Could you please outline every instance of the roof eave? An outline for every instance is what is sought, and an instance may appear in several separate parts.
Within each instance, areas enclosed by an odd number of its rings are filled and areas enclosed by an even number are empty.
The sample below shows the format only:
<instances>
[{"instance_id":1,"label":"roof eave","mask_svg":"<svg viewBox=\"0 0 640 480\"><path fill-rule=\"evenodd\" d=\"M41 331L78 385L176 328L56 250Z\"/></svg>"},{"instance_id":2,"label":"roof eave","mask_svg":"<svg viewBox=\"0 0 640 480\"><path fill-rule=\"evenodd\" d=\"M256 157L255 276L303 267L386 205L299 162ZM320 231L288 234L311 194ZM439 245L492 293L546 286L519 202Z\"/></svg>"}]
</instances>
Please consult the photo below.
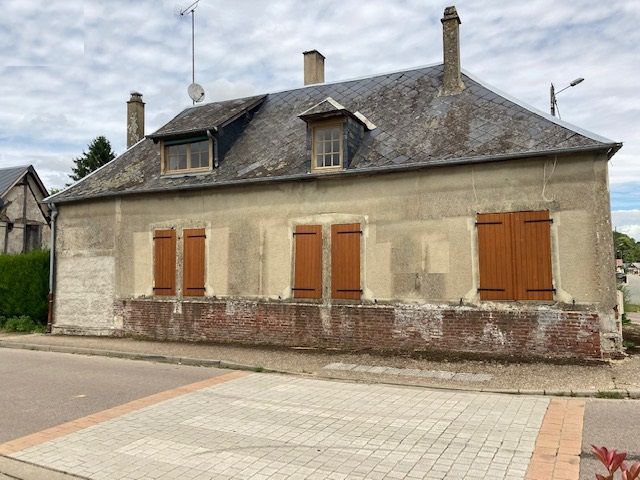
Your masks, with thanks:
<instances>
[{"instance_id":1,"label":"roof eave","mask_svg":"<svg viewBox=\"0 0 640 480\"><path fill-rule=\"evenodd\" d=\"M575 154L575 153L598 152L606 153L609 160L622 146L622 143L614 143L526 152L485 156L447 158L429 163L415 162L406 164L359 168L350 170L344 170L333 173L309 173L289 175L274 177L263 177L233 180L202 185L185 185L169 189L161 188L134 191L112 192L77 198L55 200L55 204L69 203L132 195L141 195L153 193L166 193L191 190L200 190L256 184L273 183L279 183L291 181L317 180L349 176L369 175L379 173L385 173L411 171L442 167L488 163L522 159ZM48 201L50 197L42 201Z\"/></svg>"}]
</instances>

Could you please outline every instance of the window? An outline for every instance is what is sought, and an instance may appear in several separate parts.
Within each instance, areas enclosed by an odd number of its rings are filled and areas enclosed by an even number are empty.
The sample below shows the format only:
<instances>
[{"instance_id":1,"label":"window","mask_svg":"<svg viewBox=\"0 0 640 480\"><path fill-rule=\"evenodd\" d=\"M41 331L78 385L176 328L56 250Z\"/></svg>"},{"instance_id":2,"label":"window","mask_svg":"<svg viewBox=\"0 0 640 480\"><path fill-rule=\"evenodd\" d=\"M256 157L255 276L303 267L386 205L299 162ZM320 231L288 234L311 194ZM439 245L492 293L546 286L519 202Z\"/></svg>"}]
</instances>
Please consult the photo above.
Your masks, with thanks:
<instances>
[{"instance_id":1,"label":"window","mask_svg":"<svg viewBox=\"0 0 640 480\"><path fill-rule=\"evenodd\" d=\"M26 244L26 251L28 252L40 249L41 247L41 234L42 230L40 225L32 225L28 224L25 226Z\"/></svg>"},{"instance_id":2,"label":"window","mask_svg":"<svg viewBox=\"0 0 640 480\"><path fill-rule=\"evenodd\" d=\"M331 226L331 282L332 298L337 299L343 299L360 300L361 296L360 273L360 252L361 232L360 223L353 224L340 224Z\"/></svg>"},{"instance_id":3,"label":"window","mask_svg":"<svg viewBox=\"0 0 640 480\"><path fill-rule=\"evenodd\" d=\"M190 168L194 169L199 168L209 168L209 141L201 141L191 144L191 159Z\"/></svg>"},{"instance_id":4,"label":"window","mask_svg":"<svg viewBox=\"0 0 640 480\"><path fill-rule=\"evenodd\" d=\"M183 266L183 296L204 296L205 292L205 228L198 228L196 229L186 229L183 231L184 243Z\"/></svg>"},{"instance_id":5,"label":"window","mask_svg":"<svg viewBox=\"0 0 640 480\"><path fill-rule=\"evenodd\" d=\"M335 125L319 126L313 128L313 148L314 168L323 168L340 167L342 164L343 151L342 128L342 124L333 124Z\"/></svg>"},{"instance_id":6,"label":"window","mask_svg":"<svg viewBox=\"0 0 640 480\"><path fill-rule=\"evenodd\" d=\"M167 147L168 163L168 170L184 170L188 168L187 159L187 145L173 145Z\"/></svg>"},{"instance_id":7,"label":"window","mask_svg":"<svg viewBox=\"0 0 640 480\"><path fill-rule=\"evenodd\" d=\"M295 242L294 267L294 286L292 287L294 298L322 298L322 225L298 225L295 230L294 235Z\"/></svg>"},{"instance_id":8,"label":"window","mask_svg":"<svg viewBox=\"0 0 640 480\"><path fill-rule=\"evenodd\" d=\"M175 230L156 230L154 233L154 280L153 293L156 295L167 295L171 296L176 294L176 234Z\"/></svg>"},{"instance_id":9,"label":"window","mask_svg":"<svg viewBox=\"0 0 640 480\"><path fill-rule=\"evenodd\" d=\"M550 227L549 211L520 212L477 214L480 285L479 291L481 300L553 300L554 289L552 279Z\"/></svg>"},{"instance_id":10,"label":"window","mask_svg":"<svg viewBox=\"0 0 640 480\"><path fill-rule=\"evenodd\" d=\"M162 150L163 154L163 172L168 173L179 171L199 171L208 170L211 164L212 150L212 144L207 138L202 140L189 143L179 143L177 144L165 143Z\"/></svg>"}]
</instances>

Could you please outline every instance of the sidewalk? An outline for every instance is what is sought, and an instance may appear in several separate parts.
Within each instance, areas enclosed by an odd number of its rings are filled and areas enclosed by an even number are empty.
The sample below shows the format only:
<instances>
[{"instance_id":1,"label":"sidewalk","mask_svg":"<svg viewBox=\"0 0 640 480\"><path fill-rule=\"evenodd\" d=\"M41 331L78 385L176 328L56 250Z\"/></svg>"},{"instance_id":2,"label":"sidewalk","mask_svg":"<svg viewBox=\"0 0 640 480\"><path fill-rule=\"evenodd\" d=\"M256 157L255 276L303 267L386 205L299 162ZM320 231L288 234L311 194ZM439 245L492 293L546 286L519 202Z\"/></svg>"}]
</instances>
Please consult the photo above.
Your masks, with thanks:
<instances>
[{"instance_id":1,"label":"sidewalk","mask_svg":"<svg viewBox=\"0 0 640 480\"><path fill-rule=\"evenodd\" d=\"M331 378L373 383L403 384L467 390L556 395L597 396L608 398L640 398L640 356L634 356L610 364L585 366L579 365L560 365L540 363L503 363L487 361L438 361L392 356L322 352L305 349L277 349L273 348L144 341L125 338L57 336L34 334L24 335L6 334L0 336L0 347L60 351L69 353L92 354L142 359L154 361L280 372L306 375L316 378Z\"/></svg>"}]
</instances>

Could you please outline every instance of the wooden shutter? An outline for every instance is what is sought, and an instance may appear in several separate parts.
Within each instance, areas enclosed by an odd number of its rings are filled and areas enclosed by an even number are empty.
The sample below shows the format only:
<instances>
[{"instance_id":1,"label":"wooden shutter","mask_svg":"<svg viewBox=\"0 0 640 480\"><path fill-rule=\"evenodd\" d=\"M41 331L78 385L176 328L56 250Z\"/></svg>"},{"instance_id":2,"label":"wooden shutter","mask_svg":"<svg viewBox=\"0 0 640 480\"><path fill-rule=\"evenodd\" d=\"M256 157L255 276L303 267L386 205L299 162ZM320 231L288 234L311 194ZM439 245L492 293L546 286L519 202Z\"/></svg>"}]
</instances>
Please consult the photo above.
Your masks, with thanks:
<instances>
[{"instance_id":1,"label":"wooden shutter","mask_svg":"<svg viewBox=\"0 0 640 480\"><path fill-rule=\"evenodd\" d=\"M529 211L522 212L478 214L477 219L480 283L480 300L553 300L553 288L551 259L550 220L548 211Z\"/></svg>"},{"instance_id":2,"label":"wooden shutter","mask_svg":"<svg viewBox=\"0 0 640 480\"><path fill-rule=\"evenodd\" d=\"M294 273L294 284L292 289L294 294L294 298L322 298L322 227L319 225L297 225L294 234L295 244Z\"/></svg>"},{"instance_id":3,"label":"wooden shutter","mask_svg":"<svg viewBox=\"0 0 640 480\"><path fill-rule=\"evenodd\" d=\"M513 284L513 259L511 235L511 220L508 213L477 214L477 224L480 283L479 291L481 300L515 300Z\"/></svg>"},{"instance_id":4,"label":"wooden shutter","mask_svg":"<svg viewBox=\"0 0 640 480\"><path fill-rule=\"evenodd\" d=\"M183 230L184 243L183 262L183 295L188 296L204 296L205 292L205 228L198 228L196 229L187 229Z\"/></svg>"},{"instance_id":5,"label":"wooden shutter","mask_svg":"<svg viewBox=\"0 0 640 480\"><path fill-rule=\"evenodd\" d=\"M331 276L332 298L337 299L346 299L359 300L361 296L360 273L360 256L361 228L359 223L349 224L332 225L331 230Z\"/></svg>"},{"instance_id":6,"label":"wooden shutter","mask_svg":"<svg viewBox=\"0 0 640 480\"><path fill-rule=\"evenodd\" d=\"M553 290L551 256L550 225L549 211L531 211L529 212L519 212L512 214L514 247L515 281L515 298L521 300L553 300Z\"/></svg>"},{"instance_id":7,"label":"wooden shutter","mask_svg":"<svg viewBox=\"0 0 640 480\"><path fill-rule=\"evenodd\" d=\"M153 291L155 295L175 295L176 291L176 234L175 230L155 230L154 235L154 284Z\"/></svg>"}]
</instances>

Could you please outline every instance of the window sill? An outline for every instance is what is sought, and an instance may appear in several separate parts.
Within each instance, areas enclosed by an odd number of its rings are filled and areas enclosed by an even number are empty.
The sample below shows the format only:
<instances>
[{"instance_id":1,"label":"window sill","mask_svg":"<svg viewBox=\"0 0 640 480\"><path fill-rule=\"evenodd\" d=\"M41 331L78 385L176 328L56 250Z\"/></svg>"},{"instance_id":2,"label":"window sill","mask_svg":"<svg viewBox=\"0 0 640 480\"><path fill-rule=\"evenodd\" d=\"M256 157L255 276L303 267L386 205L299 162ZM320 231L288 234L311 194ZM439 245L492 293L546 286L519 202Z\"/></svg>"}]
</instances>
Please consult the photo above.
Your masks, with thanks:
<instances>
[{"instance_id":1,"label":"window sill","mask_svg":"<svg viewBox=\"0 0 640 480\"><path fill-rule=\"evenodd\" d=\"M161 173L161 178L178 178L185 177L198 176L209 173L214 170L210 168L205 169L191 170L184 170L165 172Z\"/></svg>"},{"instance_id":2,"label":"window sill","mask_svg":"<svg viewBox=\"0 0 640 480\"><path fill-rule=\"evenodd\" d=\"M326 173L339 172L344 170L343 165L338 165L340 166L324 167L312 167L312 173L321 174Z\"/></svg>"}]
</instances>

